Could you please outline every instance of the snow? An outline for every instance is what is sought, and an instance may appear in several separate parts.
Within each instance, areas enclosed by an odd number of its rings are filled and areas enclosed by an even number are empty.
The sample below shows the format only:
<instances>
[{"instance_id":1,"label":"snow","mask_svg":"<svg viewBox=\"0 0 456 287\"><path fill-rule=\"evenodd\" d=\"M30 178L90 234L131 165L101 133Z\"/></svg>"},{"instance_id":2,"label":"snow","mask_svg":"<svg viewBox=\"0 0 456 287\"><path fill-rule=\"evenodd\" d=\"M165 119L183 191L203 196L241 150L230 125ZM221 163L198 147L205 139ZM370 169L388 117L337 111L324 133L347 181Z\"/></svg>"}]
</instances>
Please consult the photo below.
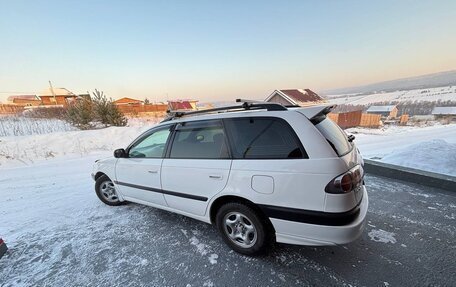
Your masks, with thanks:
<instances>
[{"instance_id":1,"label":"snow","mask_svg":"<svg viewBox=\"0 0 456 287\"><path fill-rule=\"evenodd\" d=\"M217 264L218 255L213 253L213 255L212 253L209 257L209 260L211 264Z\"/></svg>"},{"instance_id":2,"label":"snow","mask_svg":"<svg viewBox=\"0 0 456 287\"><path fill-rule=\"evenodd\" d=\"M444 174L456 176L456 143L449 143L442 139L433 139L435 140L423 141L405 147L396 149L392 152L381 159L382 162L429 171Z\"/></svg>"},{"instance_id":3,"label":"snow","mask_svg":"<svg viewBox=\"0 0 456 287\"><path fill-rule=\"evenodd\" d=\"M365 95L346 95L328 96L329 103L334 104L368 105L388 101L396 101L400 102L409 101L439 101L456 100L456 86L445 86L442 87L422 89L406 90L382 93L376 93Z\"/></svg>"},{"instance_id":4,"label":"snow","mask_svg":"<svg viewBox=\"0 0 456 287\"><path fill-rule=\"evenodd\" d=\"M111 127L95 130L81 130L61 132L55 132L50 134L17 136L0 137L0 167L5 166L20 166L32 164L36 161L45 160L62 156L79 157L88 155L94 152L107 151L111 152L118 148L124 148L134 139L144 131L154 126L158 120L154 119L148 120L134 119L130 119L128 127Z\"/></svg>"},{"instance_id":5,"label":"snow","mask_svg":"<svg viewBox=\"0 0 456 287\"><path fill-rule=\"evenodd\" d=\"M455 162L454 144L456 144L456 123L449 125L437 125L425 127L408 127L394 126L389 128L379 129L370 129L360 128L346 129L347 133L356 135L355 142L364 158L379 160L394 164L402 165L434 172L452 175L456 175L454 170ZM431 148L434 143L438 143L437 147ZM423 162L426 158L430 163ZM434 140L438 141L431 143L429 142ZM430 156L426 155L428 152Z\"/></svg>"},{"instance_id":6,"label":"snow","mask_svg":"<svg viewBox=\"0 0 456 287\"><path fill-rule=\"evenodd\" d=\"M64 121L56 119L39 119L23 117L11 116L0 116L0 137L13 136L31 135L42 134L46 134L61 131L73 131L77 129L68 123Z\"/></svg>"},{"instance_id":7,"label":"snow","mask_svg":"<svg viewBox=\"0 0 456 287\"><path fill-rule=\"evenodd\" d=\"M369 232L368 235L372 241L384 243L389 243L396 244L395 233L390 232L380 229L374 229Z\"/></svg>"},{"instance_id":8,"label":"snow","mask_svg":"<svg viewBox=\"0 0 456 287\"><path fill-rule=\"evenodd\" d=\"M209 266L215 266L220 256L212 252L213 242L204 235L210 227L170 213L161 213L152 208L143 205L129 204L116 207L106 206L97 198L93 189L94 183L90 176L92 165L96 159L109 155L112 151L103 151L80 157L72 158L68 156L37 162L27 166L0 168L0 237L4 238L9 248L7 255L0 260L0 285L13 286L90 286L96 281L98 286L126 285L142 285L144 282L137 280L150 280L149 285L164 285L159 272L175 272L180 266L183 255L193 257L202 256ZM190 221L193 228L187 248L174 253L166 250L155 250L156 243L165 242L172 245L186 244L185 239L178 236L180 229L185 236L188 231L182 228L188 225ZM155 274L150 278L135 278L136 274ZM121 277L126 274L132 274L129 284ZM203 235L197 229L203 227L208 228ZM171 216L174 220L165 220Z\"/></svg>"},{"instance_id":9,"label":"snow","mask_svg":"<svg viewBox=\"0 0 456 287\"><path fill-rule=\"evenodd\" d=\"M48 162L37 163L31 166L2 169L0 175L0 183L2 187L0 191L0 230L8 241L15 241L19 238L40 230L53 229L62 225L71 224L77 225L80 220L97 214L101 216L108 216L109 212L103 215L103 211L109 211L109 209L98 209L99 205L96 201L92 200L93 192L92 183L89 179L92 165L96 159L107 155L107 153L100 153L82 159L78 158L72 159L65 157ZM84 182L75 189L74 182Z\"/></svg>"}]
</instances>

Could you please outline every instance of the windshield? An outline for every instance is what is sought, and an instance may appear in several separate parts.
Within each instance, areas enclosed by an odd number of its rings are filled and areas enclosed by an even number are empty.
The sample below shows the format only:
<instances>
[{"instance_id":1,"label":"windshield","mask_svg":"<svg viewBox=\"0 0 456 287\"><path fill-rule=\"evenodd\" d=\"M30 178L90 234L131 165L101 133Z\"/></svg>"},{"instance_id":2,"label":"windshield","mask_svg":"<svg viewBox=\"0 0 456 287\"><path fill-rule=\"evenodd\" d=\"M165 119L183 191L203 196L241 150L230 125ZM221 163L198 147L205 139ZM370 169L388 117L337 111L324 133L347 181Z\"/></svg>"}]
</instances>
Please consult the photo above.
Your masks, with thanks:
<instances>
[{"instance_id":1,"label":"windshield","mask_svg":"<svg viewBox=\"0 0 456 287\"><path fill-rule=\"evenodd\" d=\"M325 119L314 125L327 140L331 146L339 156L343 156L352 150L353 146L348 140L346 135L344 131L336 124L331 120L329 118L325 118Z\"/></svg>"}]
</instances>

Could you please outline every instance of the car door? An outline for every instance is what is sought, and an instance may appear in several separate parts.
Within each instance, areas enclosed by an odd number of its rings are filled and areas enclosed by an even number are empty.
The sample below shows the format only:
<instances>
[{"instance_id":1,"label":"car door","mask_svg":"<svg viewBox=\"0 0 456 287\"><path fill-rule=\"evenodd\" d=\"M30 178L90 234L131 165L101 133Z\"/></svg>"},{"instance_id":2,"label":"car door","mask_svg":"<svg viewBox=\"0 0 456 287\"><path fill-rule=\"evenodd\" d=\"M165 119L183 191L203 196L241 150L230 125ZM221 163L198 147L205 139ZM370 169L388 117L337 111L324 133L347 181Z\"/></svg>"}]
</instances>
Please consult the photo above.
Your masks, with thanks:
<instances>
[{"instance_id":1,"label":"car door","mask_svg":"<svg viewBox=\"0 0 456 287\"><path fill-rule=\"evenodd\" d=\"M159 205L166 205L161 189L160 168L166 151L167 143L171 133L171 126L166 126L151 130L140 137L127 149L127 157L118 159L116 166L116 183L125 199L132 201L158 204Z\"/></svg>"},{"instance_id":2,"label":"car door","mask_svg":"<svg viewBox=\"0 0 456 287\"><path fill-rule=\"evenodd\" d=\"M228 146L223 126L221 120L208 120L206 121L194 121L178 124L175 129L173 139L167 156L163 161L161 172L162 186L165 198L167 203L170 207L196 215L204 215L209 199L224 189L229 175L231 163Z\"/></svg>"}]
</instances>

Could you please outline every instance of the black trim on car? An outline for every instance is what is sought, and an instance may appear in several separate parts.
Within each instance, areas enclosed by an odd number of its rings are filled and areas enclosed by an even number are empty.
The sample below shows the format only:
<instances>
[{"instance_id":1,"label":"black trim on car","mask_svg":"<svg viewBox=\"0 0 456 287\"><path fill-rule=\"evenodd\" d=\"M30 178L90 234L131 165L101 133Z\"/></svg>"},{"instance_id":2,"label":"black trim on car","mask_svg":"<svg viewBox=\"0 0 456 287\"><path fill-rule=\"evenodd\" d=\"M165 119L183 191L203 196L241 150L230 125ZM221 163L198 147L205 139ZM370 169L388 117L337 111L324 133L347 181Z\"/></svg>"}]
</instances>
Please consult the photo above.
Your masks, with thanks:
<instances>
[{"instance_id":1,"label":"black trim on car","mask_svg":"<svg viewBox=\"0 0 456 287\"><path fill-rule=\"evenodd\" d=\"M272 218L304 223L319 225L336 226L341 226L349 224L355 220L361 210L359 204L351 210L344 212L336 212L338 213L307 210L267 205L258 205L261 210L269 217Z\"/></svg>"},{"instance_id":2,"label":"black trim on car","mask_svg":"<svg viewBox=\"0 0 456 287\"><path fill-rule=\"evenodd\" d=\"M120 185L129 187L134 188L141 189L153 192L180 197L200 201L207 201L208 199L209 198L195 195L183 193L171 191L161 189L150 187L138 185L123 182L115 181L114 182L114 183Z\"/></svg>"}]
</instances>

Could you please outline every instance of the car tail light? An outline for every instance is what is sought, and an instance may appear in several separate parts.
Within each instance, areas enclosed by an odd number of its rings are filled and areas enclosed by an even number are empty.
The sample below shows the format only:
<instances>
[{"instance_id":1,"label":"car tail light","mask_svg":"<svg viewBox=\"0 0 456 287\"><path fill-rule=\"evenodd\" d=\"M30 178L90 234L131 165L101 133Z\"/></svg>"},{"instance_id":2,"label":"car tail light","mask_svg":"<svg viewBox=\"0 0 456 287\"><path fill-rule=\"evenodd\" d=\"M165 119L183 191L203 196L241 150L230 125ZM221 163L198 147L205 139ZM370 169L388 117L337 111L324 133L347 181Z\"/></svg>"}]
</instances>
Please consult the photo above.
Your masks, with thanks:
<instances>
[{"instance_id":1,"label":"car tail light","mask_svg":"<svg viewBox=\"0 0 456 287\"><path fill-rule=\"evenodd\" d=\"M335 194L339 194L348 193L362 185L363 179L363 172L361 167L358 165L345 173L335 178L330 182L329 182L325 188L325 192Z\"/></svg>"}]
</instances>

